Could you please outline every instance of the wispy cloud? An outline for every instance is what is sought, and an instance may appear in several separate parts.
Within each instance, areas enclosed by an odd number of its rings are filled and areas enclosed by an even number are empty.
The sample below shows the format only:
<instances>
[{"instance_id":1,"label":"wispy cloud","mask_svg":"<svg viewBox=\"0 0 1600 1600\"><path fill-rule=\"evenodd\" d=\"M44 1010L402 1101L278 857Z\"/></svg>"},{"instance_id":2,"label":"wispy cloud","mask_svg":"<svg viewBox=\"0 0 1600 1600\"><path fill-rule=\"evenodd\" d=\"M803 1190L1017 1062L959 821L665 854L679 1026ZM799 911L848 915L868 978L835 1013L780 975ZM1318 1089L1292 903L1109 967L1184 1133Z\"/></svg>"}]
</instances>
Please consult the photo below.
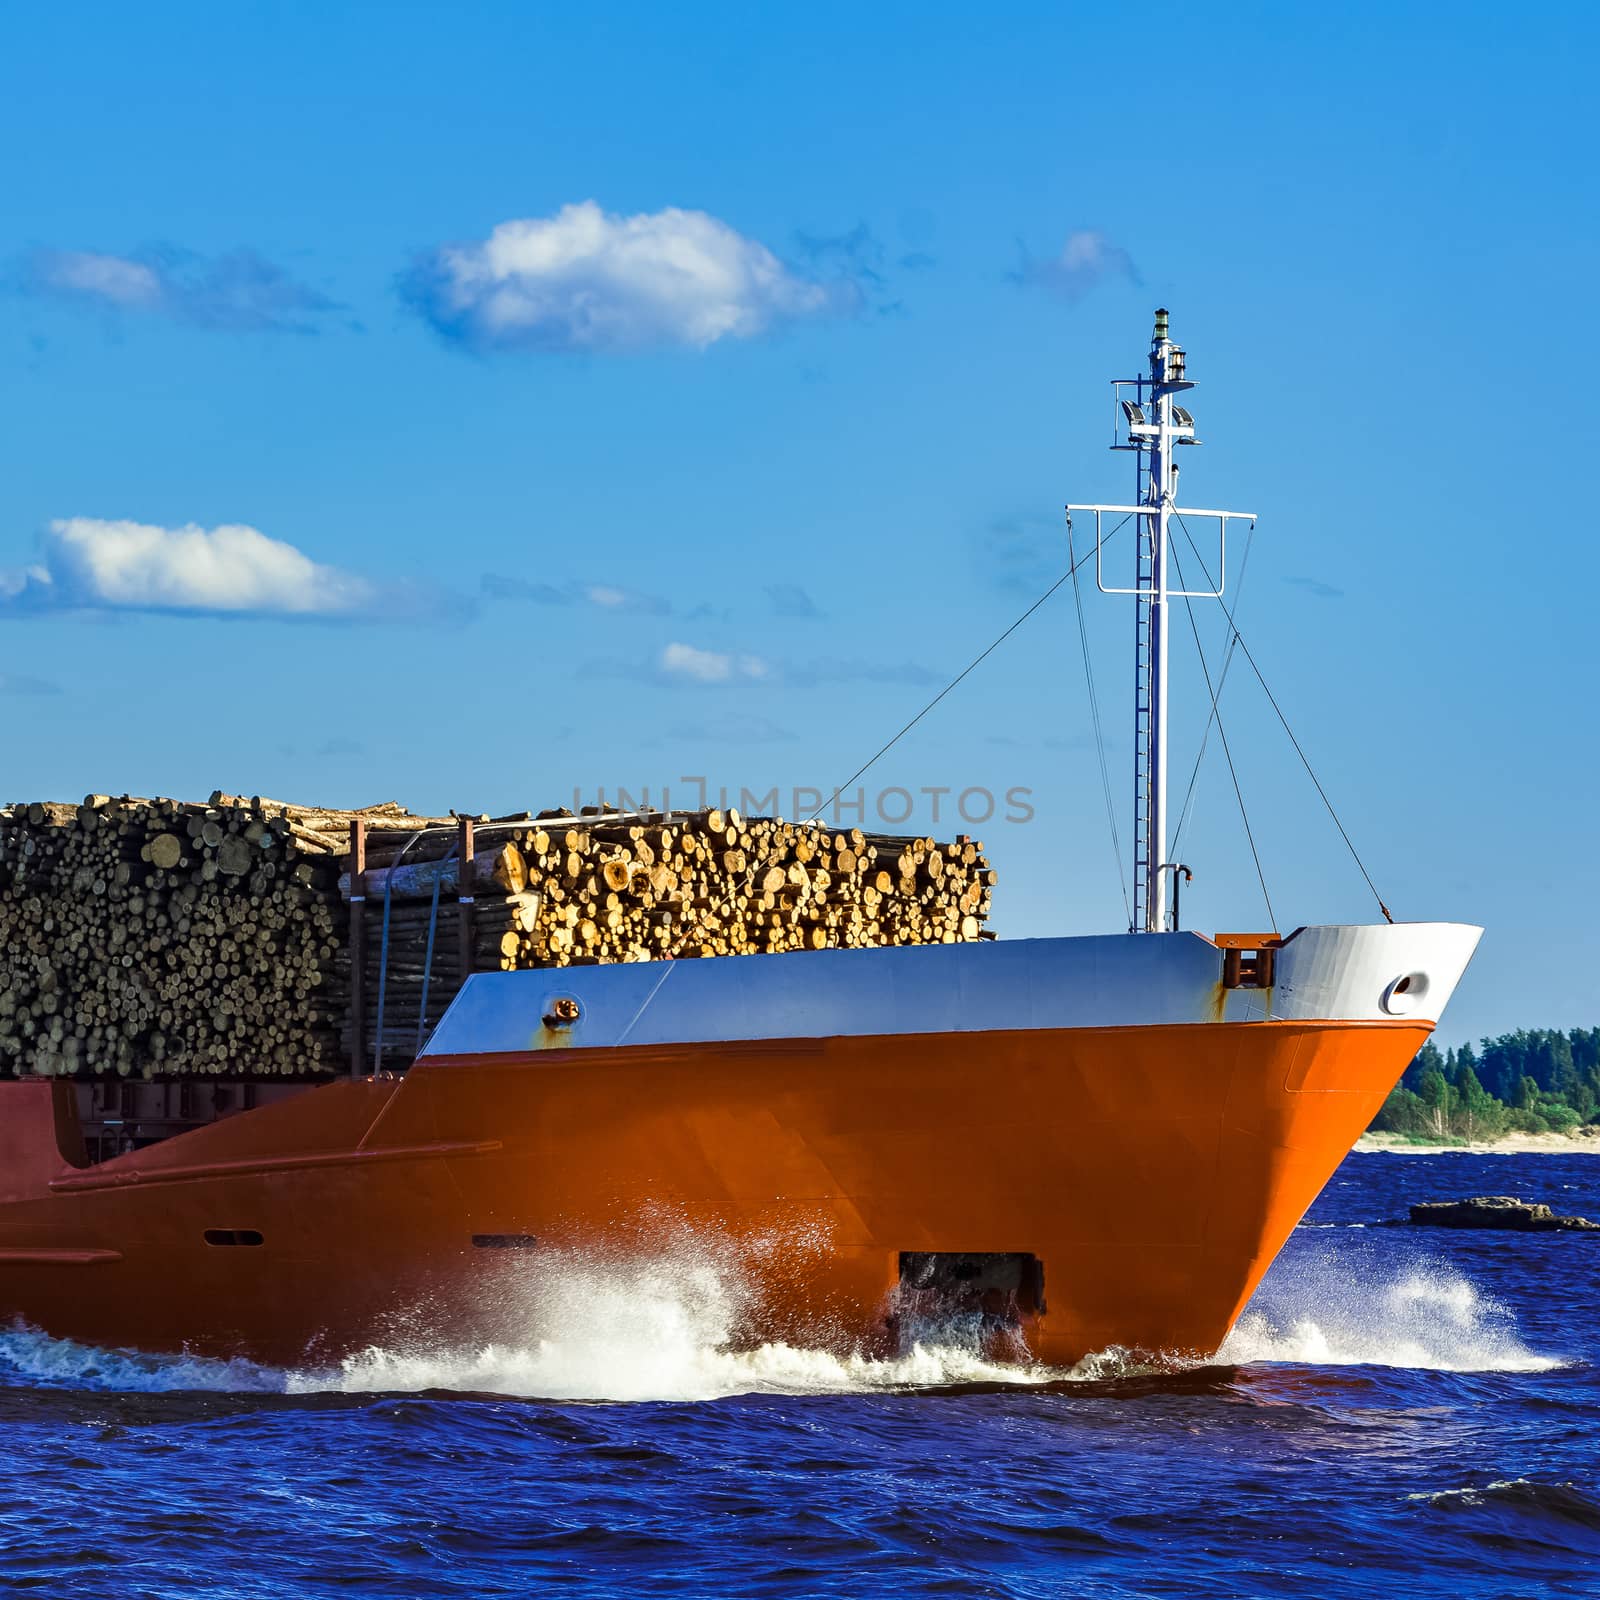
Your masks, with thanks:
<instances>
[{"instance_id":1,"label":"wispy cloud","mask_svg":"<svg viewBox=\"0 0 1600 1600\"><path fill-rule=\"evenodd\" d=\"M694 722L677 724L671 730L672 738L682 741L745 744L792 742L797 737L793 732L760 715L732 713Z\"/></svg>"},{"instance_id":2,"label":"wispy cloud","mask_svg":"<svg viewBox=\"0 0 1600 1600\"><path fill-rule=\"evenodd\" d=\"M778 660L747 652L703 648L676 640L645 660L604 660L591 663L587 669L592 674L623 677L670 687L750 687L758 685L809 688L824 684L843 683L904 684L922 686L943 682L940 674L915 662L883 663L851 658L825 657L799 661Z\"/></svg>"},{"instance_id":3,"label":"wispy cloud","mask_svg":"<svg viewBox=\"0 0 1600 1600\"><path fill-rule=\"evenodd\" d=\"M25 260L19 283L24 292L106 312L154 316L207 331L315 334L324 318L343 309L338 303L251 250L241 249L211 258L163 245L124 255L96 251L37 250Z\"/></svg>"},{"instance_id":4,"label":"wispy cloud","mask_svg":"<svg viewBox=\"0 0 1600 1600\"><path fill-rule=\"evenodd\" d=\"M554 216L503 221L484 240L441 246L420 258L399 285L404 298L441 336L476 351L628 351L660 346L706 347L720 340L749 338L788 322L856 310L861 291L845 276L826 281L789 268L765 246L703 211L672 208L629 216L609 213L590 200L564 206Z\"/></svg>"},{"instance_id":5,"label":"wispy cloud","mask_svg":"<svg viewBox=\"0 0 1600 1600\"><path fill-rule=\"evenodd\" d=\"M1067 568L1067 540L1063 522L1034 512L998 516L978 533L972 544L972 556L981 578L1004 591L1037 597ZM1089 531L1092 545L1092 526Z\"/></svg>"},{"instance_id":6,"label":"wispy cloud","mask_svg":"<svg viewBox=\"0 0 1600 1600\"><path fill-rule=\"evenodd\" d=\"M662 597L640 592L607 582L582 584L583 599L590 605L613 612L664 615L672 610L670 603Z\"/></svg>"},{"instance_id":7,"label":"wispy cloud","mask_svg":"<svg viewBox=\"0 0 1600 1600\"><path fill-rule=\"evenodd\" d=\"M484 573L480 581L480 588L486 598L527 601L535 604L552 605L566 605L573 602L574 596L571 588L497 573Z\"/></svg>"},{"instance_id":8,"label":"wispy cloud","mask_svg":"<svg viewBox=\"0 0 1600 1600\"><path fill-rule=\"evenodd\" d=\"M942 674L915 662L882 663L853 658L828 657L787 664L783 670L784 680L792 685L807 687L827 683L863 683L929 686L943 682Z\"/></svg>"},{"instance_id":9,"label":"wispy cloud","mask_svg":"<svg viewBox=\"0 0 1600 1600\"><path fill-rule=\"evenodd\" d=\"M789 582L781 582L765 586L765 590L775 615L786 618L799 619L816 619L822 614L810 595L802 586Z\"/></svg>"},{"instance_id":10,"label":"wispy cloud","mask_svg":"<svg viewBox=\"0 0 1600 1600\"><path fill-rule=\"evenodd\" d=\"M608 581L575 581L557 584L486 572L480 580L481 590L487 598L529 601L536 604L561 606L588 605L602 610L628 614L667 615L674 609L665 598L633 589Z\"/></svg>"},{"instance_id":11,"label":"wispy cloud","mask_svg":"<svg viewBox=\"0 0 1600 1600\"><path fill-rule=\"evenodd\" d=\"M431 620L460 619L470 612L470 602L424 583L376 581L315 561L291 545L240 523L207 530L195 524L173 527L78 517L52 521L42 541L42 559L26 567L0 571L0 615L37 615L66 612L150 612L214 616L271 616L300 619Z\"/></svg>"},{"instance_id":12,"label":"wispy cloud","mask_svg":"<svg viewBox=\"0 0 1600 1600\"><path fill-rule=\"evenodd\" d=\"M1345 597L1345 590L1311 576L1287 576L1283 581L1304 589L1316 597L1323 599L1340 599Z\"/></svg>"},{"instance_id":13,"label":"wispy cloud","mask_svg":"<svg viewBox=\"0 0 1600 1600\"><path fill-rule=\"evenodd\" d=\"M882 243L863 221L843 234L824 234L801 231L795 235L796 254L813 276L825 282L849 285L860 307L869 307L879 315L888 315L904 309L892 292L886 267L886 252ZM908 261L903 259L897 264L906 268Z\"/></svg>"},{"instance_id":14,"label":"wispy cloud","mask_svg":"<svg viewBox=\"0 0 1600 1600\"><path fill-rule=\"evenodd\" d=\"M1091 229L1080 229L1069 233L1059 255L1045 259L1032 257L1024 245L1020 267L1010 276L1015 283L1042 288L1075 303L1104 280L1120 278L1137 285L1141 280L1130 254L1102 233Z\"/></svg>"},{"instance_id":15,"label":"wispy cloud","mask_svg":"<svg viewBox=\"0 0 1600 1600\"><path fill-rule=\"evenodd\" d=\"M587 607L620 615L679 616L681 621L727 623L733 621L733 610L703 601L684 607L656 593L631 588L606 577L552 581L530 579L490 571L480 578L480 591L486 599L524 602L559 607ZM824 615L804 586L790 582L779 582L763 586L772 614L787 619L817 619Z\"/></svg>"},{"instance_id":16,"label":"wispy cloud","mask_svg":"<svg viewBox=\"0 0 1600 1600\"><path fill-rule=\"evenodd\" d=\"M35 696L50 696L61 693L60 686L52 681L28 675L0 672L0 695Z\"/></svg>"},{"instance_id":17,"label":"wispy cloud","mask_svg":"<svg viewBox=\"0 0 1600 1600\"><path fill-rule=\"evenodd\" d=\"M698 684L717 684L761 681L771 676L771 668L765 659L757 655L707 650L677 641L666 644L655 662L656 673L665 680Z\"/></svg>"},{"instance_id":18,"label":"wispy cloud","mask_svg":"<svg viewBox=\"0 0 1600 1600\"><path fill-rule=\"evenodd\" d=\"M797 252L811 267L837 275L863 279L876 283L882 283L884 249L864 221L842 234L823 234L798 231L795 236Z\"/></svg>"}]
</instances>

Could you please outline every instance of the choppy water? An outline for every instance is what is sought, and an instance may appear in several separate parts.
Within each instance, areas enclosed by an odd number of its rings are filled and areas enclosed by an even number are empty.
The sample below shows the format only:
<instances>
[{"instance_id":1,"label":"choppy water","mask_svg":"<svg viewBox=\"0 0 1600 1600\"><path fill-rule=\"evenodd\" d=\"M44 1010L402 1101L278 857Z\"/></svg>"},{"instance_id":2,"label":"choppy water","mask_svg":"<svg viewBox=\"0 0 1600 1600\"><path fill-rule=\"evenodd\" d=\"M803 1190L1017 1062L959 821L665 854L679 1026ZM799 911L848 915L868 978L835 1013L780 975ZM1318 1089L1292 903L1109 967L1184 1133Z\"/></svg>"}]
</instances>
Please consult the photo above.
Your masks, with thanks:
<instances>
[{"instance_id":1,"label":"choppy water","mask_svg":"<svg viewBox=\"0 0 1600 1600\"><path fill-rule=\"evenodd\" d=\"M0 1336L0 1587L54 1596L505 1596L526 1594L809 1596L1521 1596L1600 1595L1600 1243L1583 1236L1530 1237L1371 1227L1416 1199L1507 1191L1600 1217L1600 1157L1366 1154L1349 1158L1271 1273L1216 1365L1176 1375L1130 1374L1111 1357L1070 1374L991 1367L959 1348L925 1348L898 1362L872 1362L780 1347L736 1356L718 1348L735 1292L707 1258L666 1261L622 1279L573 1264L545 1289L545 1340L521 1349L371 1355L332 1373L95 1353L20 1330Z\"/></svg>"}]
</instances>

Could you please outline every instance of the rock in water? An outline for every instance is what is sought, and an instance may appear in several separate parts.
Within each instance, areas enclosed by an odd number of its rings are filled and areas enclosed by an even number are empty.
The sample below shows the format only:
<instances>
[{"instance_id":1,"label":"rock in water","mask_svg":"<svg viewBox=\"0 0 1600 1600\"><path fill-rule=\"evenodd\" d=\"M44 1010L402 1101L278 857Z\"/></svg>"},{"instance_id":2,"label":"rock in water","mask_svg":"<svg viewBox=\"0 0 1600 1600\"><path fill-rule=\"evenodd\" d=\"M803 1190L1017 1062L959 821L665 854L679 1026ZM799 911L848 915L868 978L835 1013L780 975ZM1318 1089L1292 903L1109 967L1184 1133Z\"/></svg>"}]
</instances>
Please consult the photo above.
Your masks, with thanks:
<instances>
[{"instance_id":1,"label":"rock in water","mask_svg":"<svg viewBox=\"0 0 1600 1600\"><path fill-rule=\"evenodd\" d=\"M1410 1206L1410 1221L1415 1224L1460 1228L1547 1232L1552 1231L1600 1231L1600 1223L1582 1217L1555 1214L1548 1205L1532 1203L1507 1196L1480 1196L1461 1200L1418 1203Z\"/></svg>"}]
</instances>

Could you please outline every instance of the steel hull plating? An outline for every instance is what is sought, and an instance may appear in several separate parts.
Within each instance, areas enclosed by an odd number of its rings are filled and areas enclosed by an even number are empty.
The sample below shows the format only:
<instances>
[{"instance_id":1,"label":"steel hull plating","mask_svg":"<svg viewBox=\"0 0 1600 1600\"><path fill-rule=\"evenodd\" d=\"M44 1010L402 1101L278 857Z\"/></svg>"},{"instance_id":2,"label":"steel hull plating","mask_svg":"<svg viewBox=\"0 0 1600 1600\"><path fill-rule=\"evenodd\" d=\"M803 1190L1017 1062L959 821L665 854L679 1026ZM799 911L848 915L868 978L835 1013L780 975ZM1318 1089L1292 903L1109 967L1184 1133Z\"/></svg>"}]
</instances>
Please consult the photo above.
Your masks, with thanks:
<instances>
[{"instance_id":1,"label":"steel hull plating","mask_svg":"<svg viewBox=\"0 0 1600 1600\"><path fill-rule=\"evenodd\" d=\"M0 1308L56 1334L97 1343L313 1363L363 1347L537 1339L539 1279L578 1259L591 1274L640 1255L713 1256L738 1284L742 1338L884 1348L904 1252L1029 1253L1043 1266L1043 1306L1021 1330L1034 1357L1060 1365L1109 1346L1202 1355L1216 1349L1280 1245L1426 1036L1432 1021L1404 1017L1165 1021L1140 1025L1050 1025L1060 995L1035 995L1023 1026L947 1027L947 996L921 986L936 963L881 966L935 1025L926 1031L836 1033L826 992L816 996L826 1033L740 1038L725 1014L700 1017L721 1038L673 1039L693 1005L649 1032L650 1003L616 1010L627 1039L608 1040L606 969L528 975L511 1010L560 977L584 1003L593 1042L550 1035L535 1013L520 1039L459 1017L401 1080L333 1082L91 1168L82 1161L71 1088L44 1081L0 1084ZM726 982L794 982L784 957L679 964L708 1005L713 979L687 969L722 966ZM1051 961L1092 957L1102 1007L1120 1005L1116 974L1098 940L1041 941ZM1437 955L1429 982L1447 994L1472 944L1450 973ZM1213 985L1198 1000L1220 1018L1232 1000ZM641 968L649 994L680 975ZM496 1002L491 979L464 1012Z\"/></svg>"},{"instance_id":2,"label":"steel hull plating","mask_svg":"<svg viewBox=\"0 0 1600 1600\"><path fill-rule=\"evenodd\" d=\"M551 1253L601 1262L642 1252L724 1252L742 1281L750 1339L878 1341L903 1251L1030 1252L1043 1263L1046 1310L1026 1331L1040 1358L1063 1363L1109 1345L1204 1353L1218 1344L1282 1242L1428 1032L1425 1024L1264 1024L930 1036L662 1047L426 1062L398 1083L333 1085L97 1169L59 1173L48 1191L0 1210L8 1307L53 1332L97 1343L298 1361L378 1342L530 1338L515 1280ZM206 1232L259 1232L260 1246L206 1243ZM22 1085L7 1093L50 1097L50 1085Z\"/></svg>"}]
</instances>

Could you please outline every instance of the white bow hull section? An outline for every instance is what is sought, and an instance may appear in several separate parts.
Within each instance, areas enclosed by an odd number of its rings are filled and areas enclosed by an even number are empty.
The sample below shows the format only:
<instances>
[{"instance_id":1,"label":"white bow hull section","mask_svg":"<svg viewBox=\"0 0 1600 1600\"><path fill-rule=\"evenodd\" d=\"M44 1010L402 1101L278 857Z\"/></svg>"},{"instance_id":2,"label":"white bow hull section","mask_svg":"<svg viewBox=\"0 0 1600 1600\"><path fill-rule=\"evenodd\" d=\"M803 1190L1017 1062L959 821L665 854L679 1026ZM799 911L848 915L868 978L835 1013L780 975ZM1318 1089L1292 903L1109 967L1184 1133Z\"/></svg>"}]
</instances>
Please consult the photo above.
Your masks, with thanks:
<instances>
[{"instance_id":1,"label":"white bow hull section","mask_svg":"<svg viewBox=\"0 0 1600 1600\"><path fill-rule=\"evenodd\" d=\"M1452 923L1303 927L1274 949L1271 986L1228 988L1226 952L1198 933L1119 935L789 954L780 959L747 956L482 974L470 978L434 1033L423 1057L761 1040L1135 1027L1251 1021L1437 1021L1474 951L1482 930ZM569 1022L559 1015L561 1000L575 1002L577 1017Z\"/></svg>"}]
</instances>

